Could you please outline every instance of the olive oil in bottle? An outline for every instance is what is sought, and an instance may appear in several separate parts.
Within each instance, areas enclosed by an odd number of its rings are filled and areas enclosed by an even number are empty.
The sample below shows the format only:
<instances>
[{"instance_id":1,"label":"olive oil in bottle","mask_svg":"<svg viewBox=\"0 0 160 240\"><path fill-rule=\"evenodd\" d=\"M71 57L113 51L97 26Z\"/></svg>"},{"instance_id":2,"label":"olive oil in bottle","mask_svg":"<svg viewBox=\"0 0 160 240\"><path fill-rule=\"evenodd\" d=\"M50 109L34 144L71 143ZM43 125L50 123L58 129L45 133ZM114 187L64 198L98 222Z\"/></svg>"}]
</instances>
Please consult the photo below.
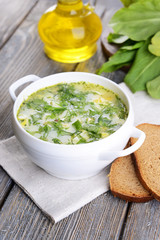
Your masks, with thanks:
<instances>
[{"instance_id":1,"label":"olive oil in bottle","mask_svg":"<svg viewBox=\"0 0 160 240\"><path fill-rule=\"evenodd\" d=\"M97 49L96 42L100 36L102 31L102 26L100 18L94 13L93 8L88 4L84 6L82 0L58 0L58 3L54 7L43 14L39 22L38 27L38 31L41 39L44 44L44 50L47 56L52 59L60 62L69 63L74 63L83 61L93 56Z\"/></svg>"}]
</instances>

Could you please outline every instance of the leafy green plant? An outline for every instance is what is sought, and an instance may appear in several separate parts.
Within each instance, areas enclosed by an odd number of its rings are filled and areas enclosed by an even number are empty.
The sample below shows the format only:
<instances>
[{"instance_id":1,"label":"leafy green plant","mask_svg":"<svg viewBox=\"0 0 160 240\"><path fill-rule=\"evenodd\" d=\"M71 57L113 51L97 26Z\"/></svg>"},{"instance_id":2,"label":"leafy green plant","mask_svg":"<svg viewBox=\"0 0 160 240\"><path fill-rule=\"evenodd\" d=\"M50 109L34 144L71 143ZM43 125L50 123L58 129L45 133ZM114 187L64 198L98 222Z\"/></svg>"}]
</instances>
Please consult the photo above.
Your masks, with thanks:
<instances>
[{"instance_id":1,"label":"leafy green plant","mask_svg":"<svg viewBox=\"0 0 160 240\"><path fill-rule=\"evenodd\" d=\"M100 74L104 72L111 72L116 70L126 65L130 64L130 70L126 75L124 79L125 82L130 88L133 92L145 90L154 98L160 98L160 94L159 90L160 80L159 76L160 76L160 0L140 0L136 1L128 0L122 0L125 6L125 7L117 11L110 21L110 26L113 28L114 32L109 35L108 39L110 43L115 43L119 45L119 50L105 63L100 68L97 73Z\"/></svg>"}]
</instances>

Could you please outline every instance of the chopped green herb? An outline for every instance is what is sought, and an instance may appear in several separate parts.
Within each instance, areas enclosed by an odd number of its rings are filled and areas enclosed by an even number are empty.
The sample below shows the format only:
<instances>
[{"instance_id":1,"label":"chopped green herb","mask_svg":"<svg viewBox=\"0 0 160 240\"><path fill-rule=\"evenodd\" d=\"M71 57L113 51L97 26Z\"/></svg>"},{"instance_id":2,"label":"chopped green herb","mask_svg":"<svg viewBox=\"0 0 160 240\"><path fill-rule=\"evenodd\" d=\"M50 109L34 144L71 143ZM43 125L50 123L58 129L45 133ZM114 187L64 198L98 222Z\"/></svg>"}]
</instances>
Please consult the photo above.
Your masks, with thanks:
<instances>
[{"instance_id":1,"label":"chopped green herb","mask_svg":"<svg viewBox=\"0 0 160 240\"><path fill-rule=\"evenodd\" d=\"M77 143L77 144L86 143L86 140L83 138L81 138Z\"/></svg>"},{"instance_id":2,"label":"chopped green herb","mask_svg":"<svg viewBox=\"0 0 160 240\"><path fill-rule=\"evenodd\" d=\"M61 141L57 138L53 138L52 140L54 143L61 144Z\"/></svg>"},{"instance_id":3,"label":"chopped green herb","mask_svg":"<svg viewBox=\"0 0 160 240\"><path fill-rule=\"evenodd\" d=\"M79 120L75 121L72 125L77 129L75 130L79 130L83 127L82 126Z\"/></svg>"}]
</instances>

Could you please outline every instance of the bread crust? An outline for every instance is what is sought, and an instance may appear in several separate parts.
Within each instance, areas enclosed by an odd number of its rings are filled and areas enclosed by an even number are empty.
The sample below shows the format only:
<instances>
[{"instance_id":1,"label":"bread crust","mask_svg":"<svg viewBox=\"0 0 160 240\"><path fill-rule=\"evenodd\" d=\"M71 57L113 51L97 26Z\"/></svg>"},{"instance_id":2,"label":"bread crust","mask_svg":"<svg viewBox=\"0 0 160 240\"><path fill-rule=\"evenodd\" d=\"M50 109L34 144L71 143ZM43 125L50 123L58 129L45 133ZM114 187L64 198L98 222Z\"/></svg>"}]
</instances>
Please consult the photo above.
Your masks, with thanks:
<instances>
[{"instance_id":1,"label":"bread crust","mask_svg":"<svg viewBox=\"0 0 160 240\"><path fill-rule=\"evenodd\" d=\"M148 196L144 197L133 197L121 194L121 193L116 192L112 190L111 191L111 192L115 198L116 197L121 198L121 199L126 201L127 202L131 202L142 203L147 202L153 200L153 199L152 195L151 195L147 197Z\"/></svg>"}]
</instances>

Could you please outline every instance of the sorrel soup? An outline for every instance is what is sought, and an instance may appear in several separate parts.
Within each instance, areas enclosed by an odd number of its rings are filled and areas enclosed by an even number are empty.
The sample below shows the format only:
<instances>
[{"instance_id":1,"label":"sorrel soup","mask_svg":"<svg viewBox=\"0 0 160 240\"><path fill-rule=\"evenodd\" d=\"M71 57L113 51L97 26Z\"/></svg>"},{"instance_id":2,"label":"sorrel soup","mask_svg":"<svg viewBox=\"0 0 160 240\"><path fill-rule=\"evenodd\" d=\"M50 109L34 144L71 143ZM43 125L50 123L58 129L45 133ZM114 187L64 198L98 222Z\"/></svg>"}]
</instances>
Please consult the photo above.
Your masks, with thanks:
<instances>
[{"instance_id":1,"label":"sorrel soup","mask_svg":"<svg viewBox=\"0 0 160 240\"><path fill-rule=\"evenodd\" d=\"M62 83L41 89L29 96L21 105L18 111L17 116L18 120L23 128L29 133L35 137L48 142L59 144L76 144L87 143L100 140L108 136L113 133L123 125L128 115L127 109L122 101L114 92L99 85L86 82L73 82L71 83Z\"/></svg>"}]
</instances>

